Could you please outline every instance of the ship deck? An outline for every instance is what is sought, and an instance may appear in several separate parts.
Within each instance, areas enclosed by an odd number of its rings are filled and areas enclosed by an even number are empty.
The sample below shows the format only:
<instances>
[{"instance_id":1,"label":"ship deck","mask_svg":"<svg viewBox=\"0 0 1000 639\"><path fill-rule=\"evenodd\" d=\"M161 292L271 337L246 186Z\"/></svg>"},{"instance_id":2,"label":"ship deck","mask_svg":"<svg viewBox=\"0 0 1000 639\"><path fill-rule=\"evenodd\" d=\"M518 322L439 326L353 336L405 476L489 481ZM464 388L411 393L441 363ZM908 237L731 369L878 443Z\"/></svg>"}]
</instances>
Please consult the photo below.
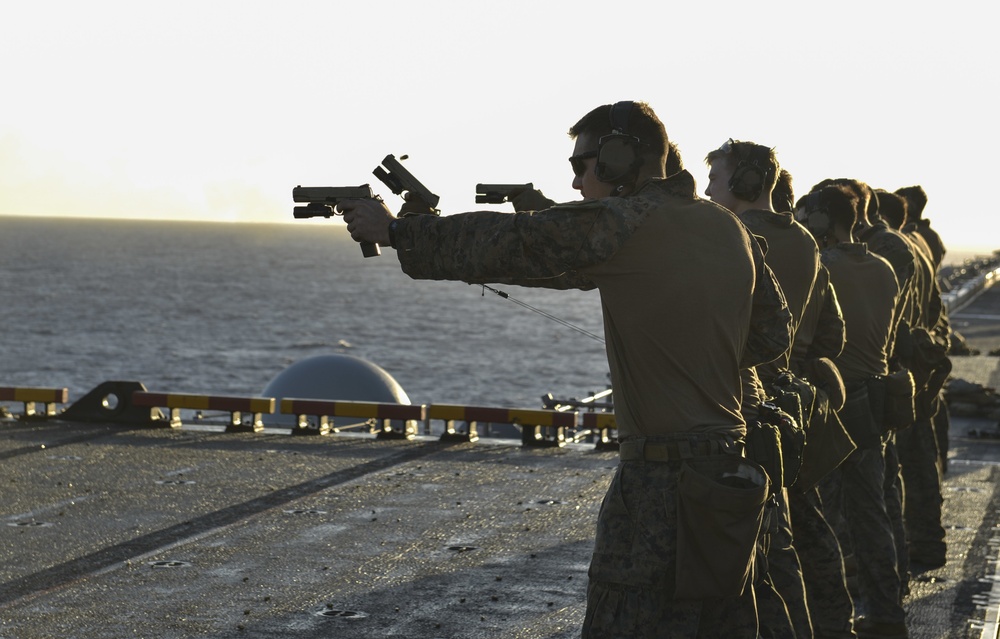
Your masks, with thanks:
<instances>
[{"instance_id":1,"label":"ship deck","mask_svg":"<svg viewBox=\"0 0 1000 639\"><path fill-rule=\"evenodd\" d=\"M3 500L0 512L0 639L47 637L112 638L268 637L423 638L568 638L578 636L584 612L587 570L598 508L618 456L588 444L530 448L515 440L483 438L473 443L442 442L437 439L383 440L357 433L295 438L284 432L232 433L213 427L156 428L48 420L0 422ZM955 416L952 423L949 470L944 483L948 562L943 568L914 575L907 605L912 638L997 637L1000 536L1000 440L995 419ZM1000 347L1000 286L988 290L951 320L972 346L986 353ZM994 387L1000 382L1000 357L955 357L954 376Z\"/></svg>"}]
</instances>

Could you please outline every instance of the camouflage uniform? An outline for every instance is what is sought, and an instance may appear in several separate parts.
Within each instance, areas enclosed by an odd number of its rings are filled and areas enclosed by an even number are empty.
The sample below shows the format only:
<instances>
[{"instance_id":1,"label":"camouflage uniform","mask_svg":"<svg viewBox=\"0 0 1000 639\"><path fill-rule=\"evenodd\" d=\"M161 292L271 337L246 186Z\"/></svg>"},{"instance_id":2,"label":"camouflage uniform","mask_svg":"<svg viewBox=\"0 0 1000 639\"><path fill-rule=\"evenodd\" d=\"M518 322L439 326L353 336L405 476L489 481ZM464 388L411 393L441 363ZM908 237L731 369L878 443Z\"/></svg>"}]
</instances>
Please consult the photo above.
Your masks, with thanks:
<instances>
[{"instance_id":1,"label":"camouflage uniform","mask_svg":"<svg viewBox=\"0 0 1000 639\"><path fill-rule=\"evenodd\" d=\"M869 252L864 244L840 243L823 251L822 258L830 273L844 316L846 339L845 348L835 361L843 376L848 397L839 415L859 448L839 467L840 501L830 505L842 509L856 559L858 579L859 606L866 610L868 623L905 625L905 614L900 601L900 577L897 566L894 534L886 503L884 486L886 477L881 415L874 414L868 390L871 378L888 373L888 351L893 330L900 290L895 275L887 261Z\"/></svg>"},{"instance_id":2,"label":"camouflage uniform","mask_svg":"<svg viewBox=\"0 0 1000 639\"><path fill-rule=\"evenodd\" d=\"M664 637L730 637L754 639L758 636L753 585L748 585L742 596L733 598L688 600L678 590L683 581L676 573L678 510L678 480L682 460L678 459L670 462L623 461L615 474L602 504L598 521L594 555L589 572L588 602L583 637L593 639L658 639ZM722 454L711 456L693 456L682 461L705 474L715 474L733 464L738 456Z\"/></svg>"},{"instance_id":3,"label":"camouflage uniform","mask_svg":"<svg viewBox=\"0 0 1000 639\"><path fill-rule=\"evenodd\" d=\"M763 237L766 242L765 262L771 269L781 287L792 315L793 338L802 319L816 281L820 265L818 246L808 230L795 220L790 212L778 213L750 208L737 215L754 235ZM770 596L758 607L762 632L769 627L776 636L791 622L798 639L811 639L813 633L800 560L790 518L787 491L779 485L774 496L775 504L770 514L774 517L772 531L766 543L767 568L766 586L772 587L780 597ZM774 394L773 384L788 368L792 350L791 346L780 358L757 367L753 379L758 377L764 388ZM750 405L753 395L744 393L744 414L755 409ZM792 416L798 428L803 428L800 413ZM790 452L792 448L782 441L782 455ZM786 485L795 478L788 477ZM786 438L792 433L784 432Z\"/></svg>"},{"instance_id":4,"label":"camouflage uniform","mask_svg":"<svg viewBox=\"0 0 1000 639\"><path fill-rule=\"evenodd\" d=\"M655 179L640 185L631 195L557 205L543 211L514 213L478 212L439 217L415 216L396 221L393 244L403 270L413 278L509 283L556 288L600 289L619 436L623 447L658 437L676 438L689 449L703 439L737 442L746 432L740 409L740 369L775 359L790 346L790 313L758 245L730 212L697 197L692 176L683 170L665 180ZM583 637L595 639L607 637L757 637L752 587L737 596L689 600L675 585L700 577L677 567L689 558L677 555L678 523L676 512L679 461L629 460L622 458L599 514ZM697 454L684 462L709 472L743 458L730 454L706 458ZM742 525L755 521L748 515L739 520Z\"/></svg>"},{"instance_id":5,"label":"camouflage uniform","mask_svg":"<svg viewBox=\"0 0 1000 639\"><path fill-rule=\"evenodd\" d=\"M843 552L836 533L827 520L818 486L796 486L789 489L789 509L799 555L814 634L817 639L854 639L853 627L854 605L846 581ZM808 377L817 385L823 382L805 374L807 363L820 358L834 358L841 353L845 342L844 320L835 290L830 283L828 270L821 265L806 311L795 335L790 366L797 375ZM816 393L821 397L814 401L810 424L823 420L837 420L836 412L831 411L825 392L821 389Z\"/></svg>"},{"instance_id":6,"label":"camouflage uniform","mask_svg":"<svg viewBox=\"0 0 1000 639\"><path fill-rule=\"evenodd\" d=\"M917 419L913 425L897 434L900 461L902 465L902 477L906 487L904 505L906 530L908 541L908 558L918 563L933 567L944 565L946 557L945 532L941 522L943 499L941 488L941 460L946 458L946 451L940 451L940 441L947 441L947 434L938 438L935 428L935 416L940 407L938 385L947 375L951 365L946 356L949 328L937 281L931 249L920 234L913 232L904 235L911 241L925 284L914 303L912 324L915 328L905 363L911 370L918 385L916 400ZM920 349L927 343L916 343L919 335L939 344L939 361L929 361L926 354L930 349Z\"/></svg>"},{"instance_id":7,"label":"camouflage uniform","mask_svg":"<svg viewBox=\"0 0 1000 639\"><path fill-rule=\"evenodd\" d=\"M793 488L789 492L793 527L797 546L802 564L803 577L814 634L817 639L853 639L855 635L853 629L854 605L846 582L843 553L835 533L825 518L822 501L817 487L813 487L804 493Z\"/></svg>"},{"instance_id":8,"label":"camouflage uniform","mask_svg":"<svg viewBox=\"0 0 1000 639\"><path fill-rule=\"evenodd\" d=\"M903 501L905 492L899 453L896 438L896 433L888 433L885 438L884 453L884 477L883 490L887 513L890 513L890 523L892 527L896 553L897 571L900 580L899 597L900 603L910 590L910 565L907 534L903 515L904 509Z\"/></svg>"},{"instance_id":9,"label":"camouflage uniform","mask_svg":"<svg viewBox=\"0 0 1000 639\"><path fill-rule=\"evenodd\" d=\"M858 235L858 242L865 242L871 252L885 259L891 266L899 288L895 322L890 340L891 350L887 353L889 370L896 370L903 365L896 351L896 345L908 335L919 315L922 300L929 285L926 272L921 268L922 264L911 242L902 233L891 228L883 221L878 220ZM884 479L883 483L886 511L890 518L896 550L897 564L897 573L900 579L900 592L908 592L909 569L908 542L906 531L903 502L905 471L900 467L908 465L900 455L895 436L888 436L885 441Z\"/></svg>"}]
</instances>

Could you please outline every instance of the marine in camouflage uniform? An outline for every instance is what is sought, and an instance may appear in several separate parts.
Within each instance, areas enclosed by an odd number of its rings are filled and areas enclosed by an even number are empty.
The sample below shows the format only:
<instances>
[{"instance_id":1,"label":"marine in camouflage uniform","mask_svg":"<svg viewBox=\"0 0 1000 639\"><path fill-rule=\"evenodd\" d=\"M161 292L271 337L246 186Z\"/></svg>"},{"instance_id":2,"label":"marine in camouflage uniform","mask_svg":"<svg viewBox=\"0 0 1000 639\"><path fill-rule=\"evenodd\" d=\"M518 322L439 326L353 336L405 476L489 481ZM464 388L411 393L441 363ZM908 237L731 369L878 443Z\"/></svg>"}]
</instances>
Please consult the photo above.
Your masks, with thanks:
<instances>
[{"instance_id":1,"label":"marine in camouflage uniform","mask_svg":"<svg viewBox=\"0 0 1000 639\"><path fill-rule=\"evenodd\" d=\"M846 581L843 551L833 528L828 521L817 482L823 477L813 475L789 489L789 502L793 528L801 561L809 609L816 639L852 639L856 636L853 628L854 606ZM816 283L795 337L790 365L795 374L812 381L817 388L810 418L810 432L815 433L823 426L840 425L836 412L844 400L839 389L828 386L816 369L815 360L836 358L843 350L845 335L843 315L826 267L820 265ZM828 391L836 393L835 408L831 408ZM813 434L813 446L819 445L818 434ZM851 442L841 449L849 452L854 447ZM807 439L807 450L811 442Z\"/></svg>"},{"instance_id":2,"label":"marine in camouflage uniform","mask_svg":"<svg viewBox=\"0 0 1000 639\"><path fill-rule=\"evenodd\" d=\"M884 258L891 265L900 292L897 303L895 324L889 344L888 359L889 371L898 370L901 365L894 346L910 331L912 318L908 316L917 302L922 286L922 275L916 267L916 260L912 247L900 233L890 228L880 219L869 222L863 222L868 227L858 232L858 241L866 244L872 253ZM900 578L899 600L909 591L909 559L903 502L905 489L896 432L886 433L883 450L885 472L883 487L886 509L891 521L896 550L897 572Z\"/></svg>"},{"instance_id":3,"label":"marine in camouflage uniform","mask_svg":"<svg viewBox=\"0 0 1000 639\"><path fill-rule=\"evenodd\" d=\"M855 206L857 221L855 229L856 241L865 244L870 252L886 260L891 267L899 290L887 352L889 371L899 370L901 364L895 352L897 343L908 335L912 325L911 320L922 285L921 274L917 267L917 258L911 245L901 233L889 227L878 214L879 202L876 191L867 184L858 180L841 178L822 182L813 189L832 184L844 187L856 197ZM908 592L909 570L908 542L904 523L903 506L904 487L895 431L886 435L883 448L885 475L883 482L886 508L891 520L896 548L897 570L901 580L900 599Z\"/></svg>"},{"instance_id":4,"label":"marine in camouflage uniform","mask_svg":"<svg viewBox=\"0 0 1000 639\"><path fill-rule=\"evenodd\" d=\"M662 180L665 149L659 149L658 167L648 162L633 185L613 190L621 195L557 205L542 211L513 213L477 212L439 217L420 215L382 222L371 203L341 203L349 231L356 240L391 241L404 272L415 278L460 280L472 283L500 282L556 288L600 289L622 458L599 513L583 636L590 639L620 637L757 637L752 587L743 588L747 558L728 566L737 576L725 583L727 596L709 596L694 590L703 575L685 567L692 554L678 550L678 542L692 543L691 536L680 534L696 522L677 518L678 510L691 506L682 495L691 481L704 476L710 486L721 472L754 470L739 454L745 426L740 413L740 369L778 357L788 346L790 314L756 242L731 213L696 196L693 177L684 170ZM616 107L597 108L570 131L576 137L574 186L588 196L587 180L597 174L598 139L610 133ZM751 548L758 533L765 485L737 491L760 497L760 503L738 503L740 528L750 531ZM710 525L704 533L723 536L729 529ZM605 125L578 131L595 120Z\"/></svg>"},{"instance_id":5,"label":"marine in camouflage uniform","mask_svg":"<svg viewBox=\"0 0 1000 639\"><path fill-rule=\"evenodd\" d=\"M844 317L846 340L843 352L834 360L843 377L847 397L840 416L858 447L839 468L841 497L840 504L857 561L859 601L855 603L866 612L855 624L856 634L864 639L879 637L905 639L907 635L892 523L886 507L884 484L886 478L882 414L874 409L868 393L874 377L887 375L889 351L895 323L900 291L893 269L886 260L870 252L866 245L853 242L852 230L857 220L856 198L843 186L830 185L816 189L805 198L797 214L798 219L808 225L822 248L821 259L829 271Z\"/></svg>"},{"instance_id":6,"label":"marine in camouflage uniform","mask_svg":"<svg viewBox=\"0 0 1000 639\"><path fill-rule=\"evenodd\" d=\"M772 206L772 196L780 170L773 149L751 142L730 140L718 149L709 153L704 161L710 166L709 182L704 193L715 202L731 210L756 237L763 238L765 262L772 270L783 292L791 314L793 338L813 289L820 263L817 244L807 230L795 221L790 211L776 212ZM765 585L773 588L777 594L760 601L758 607L762 634L768 629L776 636L786 636L785 628L790 621L797 639L812 639L813 630L800 561L789 512L787 487L795 479L801 451L794 449L793 440L804 438L801 429L802 412L798 409L794 415L779 412L762 403L775 400L775 384L783 374L788 374L791 346L779 358L744 371L743 413L749 424L770 419L778 428L783 468L780 473L785 484L775 487L770 533L765 542L766 562ZM748 449L747 455L752 458L755 451Z\"/></svg>"},{"instance_id":7,"label":"marine in camouflage uniform","mask_svg":"<svg viewBox=\"0 0 1000 639\"><path fill-rule=\"evenodd\" d=\"M941 409L941 385L950 370L950 362L946 357L950 330L948 320L941 297L932 250L921 233L903 231L903 236L911 244L916 260L919 286L915 287L909 322L913 328L898 359L912 372L917 388L916 400L917 418L913 425L897 433L898 448L905 488L904 507L907 541L907 559L923 567L932 568L944 565L946 558L945 531L941 521L943 501L941 460L947 456L939 450L939 441L935 431L935 416ZM906 229L908 200L897 193L879 192L881 217L893 228Z\"/></svg>"}]
</instances>

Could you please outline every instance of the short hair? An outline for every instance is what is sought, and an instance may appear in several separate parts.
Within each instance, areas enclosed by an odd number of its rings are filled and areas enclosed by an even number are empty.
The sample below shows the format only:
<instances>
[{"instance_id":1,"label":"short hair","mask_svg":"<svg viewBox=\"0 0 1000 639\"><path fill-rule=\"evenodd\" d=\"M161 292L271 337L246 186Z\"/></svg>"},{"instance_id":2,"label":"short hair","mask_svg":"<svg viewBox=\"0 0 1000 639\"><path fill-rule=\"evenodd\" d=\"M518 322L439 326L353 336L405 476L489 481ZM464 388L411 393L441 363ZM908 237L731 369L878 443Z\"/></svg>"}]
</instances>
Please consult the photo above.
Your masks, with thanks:
<instances>
[{"instance_id":1,"label":"short hair","mask_svg":"<svg viewBox=\"0 0 1000 639\"><path fill-rule=\"evenodd\" d=\"M756 160L765 173L763 181L763 193L774 189L780 169L774 149L754 142L730 139L720 147L708 153L705 159L706 164L710 165L717 160L724 159L728 167L735 169L740 162Z\"/></svg>"},{"instance_id":2,"label":"short hair","mask_svg":"<svg viewBox=\"0 0 1000 639\"><path fill-rule=\"evenodd\" d=\"M805 196L796 203L796 208L805 207L807 211L822 211L829 216L832 226L847 231L851 231L856 223L860 204L856 193L846 185L832 183L823 186L817 185Z\"/></svg>"},{"instance_id":3,"label":"short hair","mask_svg":"<svg viewBox=\"0 0 1000 639\"><path fill-rule=\"evenodd\" d=\"M902 187L894 192L907 200L909 220L917 220L921 219L923 211L928 201L927 195L922 186L918 185Z\"/></svg>"},{"instance_id":4,"label":"short hair","mask_svg":"<svg viewBox=\"0 0 1000 639\"><path fill-rule=\"evenodd\" d=\"M633 108L629 115L627 134L638 138L644 145L642 155L648 158L654 158L661 167L666 157L669 140L664 126L651 107L645 102L633 102ZM608 104L594 108L569 129L568 135L574 139L586 134L599 138L612 133L611 111L614 105Z\"/></svg>"},{"instance_id":5,"label":"short hair","mask_svg":"<svg viewBox=\"0 0 1000 639\"><path fill-rule=\"evenodd\" d=\"M893 229L900 229L907 224L907 213L908 205L907 201L902 195L882 189L876 189L879 205L878 212L879 216Z\"/></svg>"},{"instance_id":6,"label":"short hair","mask_svg":"<svg viewBox=\"0 0 1000 639\"><path fill-rule=\"evenodd\" d=\"M682 157L676 144L672 141L668 141L668 148L666 158L665 174L669 177L678 173L684 169Z\"/></svg>"},{"instance_id":7,"label":"short hair","mask_svg":"<svg viewBox=\"0 0 1000 639\"><path fill-rule=\"evenodd\" d=\"M793 210L795 200L791 173L785 169L780 169L777 178L776 183L771 195L772 208L777 212L789 212Z\"/></svg>"},{"instance_id":8,"label":"short hair","mask_svg":"<svg viewBox=\"0 0 1000 639\"><path fill-rule=\"evenodd\" d=\"M839 186L845 188L853 195L856 208L855 223L863 219L868 219L869 213L877 213L878 205L877 198L872 188L867 184L857 179L841 178L832 179L828 178L814 185L809 192L813 192L829 186Z\"/></svg>"}]
</instances>

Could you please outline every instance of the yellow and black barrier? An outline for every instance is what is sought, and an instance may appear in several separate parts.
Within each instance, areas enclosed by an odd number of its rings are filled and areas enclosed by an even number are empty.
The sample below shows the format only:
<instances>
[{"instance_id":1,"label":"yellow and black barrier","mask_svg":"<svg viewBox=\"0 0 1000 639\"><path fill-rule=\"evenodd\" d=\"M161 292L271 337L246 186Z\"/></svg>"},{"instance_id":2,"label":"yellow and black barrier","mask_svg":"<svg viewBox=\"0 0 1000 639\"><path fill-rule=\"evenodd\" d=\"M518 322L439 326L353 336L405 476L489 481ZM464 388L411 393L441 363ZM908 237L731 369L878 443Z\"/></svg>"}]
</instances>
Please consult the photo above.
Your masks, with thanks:
<instances>
[{"instance_id":1,"label":"yellow and black barrier","mask_svg":"<svg viewBox=\"0 0 1000 639\"><path fill-rule=\"evenodd\" d=\"M428 433L430 420L441 420L445 422L445 429L440 439L455 441L475 441L479 438L478 427L480 423L493 423L514 424L521 428L523 446L562 446L566 441L566 430L575 426L578 413L543 409L527 409L456 405L446 404L430 404L428 408ZM466 424L464 431L456 429L455 423L460 421Z\"/></svg>"},{"instance_id":2,"label":"yellow and black barrier","mask_svg":"<svg viewBox=\"0 0 1000 639\"><path fill-rule=\"evenodd\" d=\"M16 387L0 387L0 401L8 401L19 402L23 404L23 413L18 417L23 419L42 418L42 419L54 416L58 413L58 405L68 402L68 388ZM36 407L39 403L43 405L43 409L40 413Z\"/></svg>"},{"instance_id":3,"label":"yellow and black barrier","mask_svg":"<svg viewBox=\"0 0 1000 639\"><path fill-rule=\"evenodd\" d=\"M280 406L281 413L294 415L298 418L292 434L315 435L322 435L343 430L330 424L330 418L343 417L366 419L362 426L372 423L379 425L377 438L386 439L411 439L417 435L417 423L426 420L426 406L388 403L335 400L325 400L290 398L282 398ZM394 422L403 422L402 426L398 428L394 426ZM345 428L356 428L356 424Z\"/></svg>"},{"instance_id":4,"label":"yellow and black barrier","mask_svg":"<svg viewBox=\"0 0 1000 639\"><path fill-rule=\"evenodd\" d=\"M583 414L582 425L584 430L594 434L597 449L602 450L614 450L618 448L617 433L617 426L614 413L599 413L589 412Z\"/></svg>"},{"instance_id":5,"label":"yellow and black barrier","mask_svg":"<svg viewBox=\"0 0 1000 639\"><path fill-rule=\"evenodd\" d=\"M222 411L230 413L225 432L257 432L264 429L262 415L274 413L275 399L262 397L217 396L193 394L180 394L140 391L134 391L131 396L131 401L134 406L154 408L164 408L169 410L169 426L175 428L182 426L180 413L181 409ZM249 413L253 415L249 423L244 423L243 413Z\"/></svg>"},{"instance_id":6,"label":"yellow and black barrier","mask_svg":"<svg viewBox=\"0 0 1000 639\"><path fill-rule=\"evenodd\" d=\"M299 398L285 398L280 401L280 412L297 417L291 433L298 435L323 435L361 427L371 429L381 439L411 439L418 434L418 427L422 422L425 436L431 434L431 421L445 422L441 441L476 442L480 436L480 426L486 424L511 424L520 428L523 447L563 446L568 442L596 440L597 449L612 449L617 447L614 413L580 412L565 409L538 409L440 404L414 405L389 403ZM127 423L178 428L182 426L181 410L229 412L226 432L256 432L264 430L263 415L276 413L276 398L152 392L137 382L106 382L62 412L57 412L56 405L67 401L68 389L0 387L0 401L24 402L24 416L39 419L54 418L75 421ZM333 417L363 419L350 425L334 425ZM44 403L45 409L40 414L36 409L36 403Z\"/></svg>"}]
</instances>

